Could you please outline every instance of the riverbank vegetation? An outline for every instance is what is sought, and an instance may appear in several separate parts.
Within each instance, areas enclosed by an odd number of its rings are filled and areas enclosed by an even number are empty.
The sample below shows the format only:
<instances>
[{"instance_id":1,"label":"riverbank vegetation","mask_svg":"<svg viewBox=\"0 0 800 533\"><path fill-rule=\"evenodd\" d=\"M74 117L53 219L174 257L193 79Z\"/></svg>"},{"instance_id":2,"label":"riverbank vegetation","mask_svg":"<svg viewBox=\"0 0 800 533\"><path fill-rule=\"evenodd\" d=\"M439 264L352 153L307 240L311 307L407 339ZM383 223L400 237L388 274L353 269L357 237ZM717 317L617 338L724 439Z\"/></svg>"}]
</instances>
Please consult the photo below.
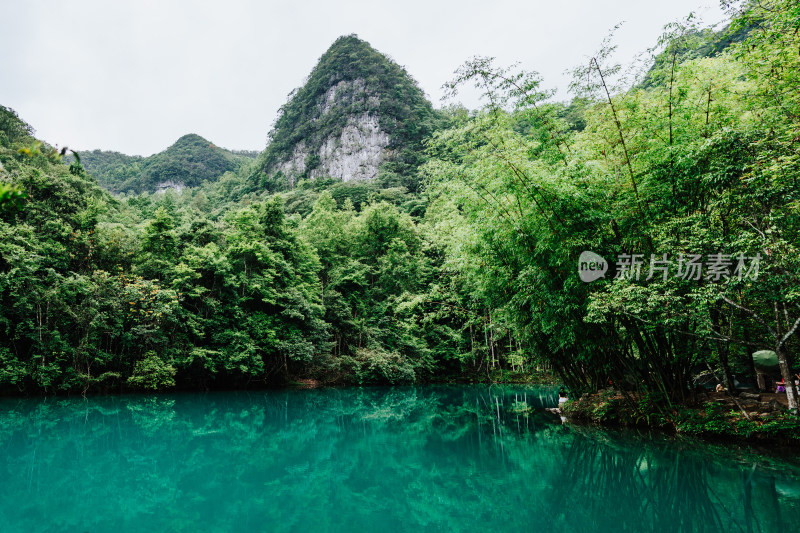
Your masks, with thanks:
<instances>
[{"instance_id":1,"label":"riverbank vegetation","mask_svg":"<svg viewBox=\"0 0 800 533\"><path fill-rule=\"evenodd\" d=\"M566 403L562 408L563 413L570 421L620 427L658 429L681 435L701 438L705 440L790 446L796 445L800 438L800 419L787 411L784 394L744 392L736 396L731 396L726 393L702 392L689 401L672 403L657 394L639 394L608 388L595 393L586 393Z\"/></svg>"},{"instance_id":2,"label":"riverbank vegetation","mask_svg":"<svg viewBox=\"0 0 800 533\"><path fill-rule=\"evenodd\" d=\"M734 374L754 376L750 351L768 349L777 352L791 408L797 408L791 355L797 350L800 319L798 267L798 155L800 127L798 55L800 12L795 2L751 2L736 12L727 32L712 38L731 43L724 51L707 57L686 51L696 47L698 34L689 22L670 26L659 41L659 57L639 82L610 62L611 48L605 46L575 71L573 87L585 112L581 124L569 120L569 110L549 102L536 74L499 68L481 57L464 65L452 87L472 82L485 91L490 106L459 126L437 135L431 147L436 157L428 165L432 203L427 212L438 223L459 229L446 243L448 259L477 281L492 305L577 394L614 385L642 396L655 393L671 402L687 401L692 394L694 374L710 365L733 392ZM588 283L575 274L583 251L596 252L611 265L604 277Z\"/></svg>"},{"instance_id":3,"label":"riverbank vegetation","mask_svg":"<svg viewBox=\"0 0 800 533\"><path fill-rule=\"evenodd\" d=\"M535 73L499 67L489 58L473 58L457 72L451 92L474 82L486 95L487 107L473 113L458 107L435 110L414 99L425 116L424 129L396 130L412 141L373 181L351 184L320 178L273 184L261 160L220 154L218 180L198 173L196 187L156 194L110 196L70 153L41 143L12 110L0 108L0 180L19 196L0 211L0 392L14 394L266 386L304 378L326 383L401 383L553 372L577 395L613 386L640 396L653 390L670 405L691 399L695 374L711 366L734 391L734 374L753 378L751 350L774 349L789 387L789 407L797 407L791 366L800 327L798 186L800 142L800 7L787 0L772 0L732 7L731 27L718 32L696 28L690 20L666 28L645 71L627 73L614 63L607 43L575 72L571 103L554 102ZM333 58L340 62L357 59L375 73L404 74L379 63L386 59L348 38L353 52ZM607 261L605 276L587 283L578 275L579 258L588 250ZM126 189L139 190L128 170L103 169ZM160 169L175 163L166 151Z\"/></svg>"}]
</instances>

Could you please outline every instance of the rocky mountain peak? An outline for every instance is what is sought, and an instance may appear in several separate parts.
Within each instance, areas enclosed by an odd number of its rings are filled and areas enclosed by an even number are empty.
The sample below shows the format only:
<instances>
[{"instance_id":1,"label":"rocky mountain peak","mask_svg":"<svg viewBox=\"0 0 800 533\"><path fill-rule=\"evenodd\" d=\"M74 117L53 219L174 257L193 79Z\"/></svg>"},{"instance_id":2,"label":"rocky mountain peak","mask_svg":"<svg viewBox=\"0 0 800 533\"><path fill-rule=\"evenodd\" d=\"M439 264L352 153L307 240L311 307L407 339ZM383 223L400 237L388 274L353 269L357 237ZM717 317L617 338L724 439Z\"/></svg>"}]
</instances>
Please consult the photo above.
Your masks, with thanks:
<instances>
[{"instance_id":1,"label":"rocky mountain peak","mask_svg":"<svg viewBox=\"0 0 800 533\"><path fill-rule=\"evenodd\" d=\"M356 36L351 35L338 38L322 56L303 86L293 92L281 111L270 136L270 143L262 155L259 170L262 176L283 176L291 184L302 178L328 177L347 181L374 179L385 162L397 159L398 152L421 140L424 130L418 126L429 119L433 111L422 91L403 68Z\"/></svg>"}]
</instances>

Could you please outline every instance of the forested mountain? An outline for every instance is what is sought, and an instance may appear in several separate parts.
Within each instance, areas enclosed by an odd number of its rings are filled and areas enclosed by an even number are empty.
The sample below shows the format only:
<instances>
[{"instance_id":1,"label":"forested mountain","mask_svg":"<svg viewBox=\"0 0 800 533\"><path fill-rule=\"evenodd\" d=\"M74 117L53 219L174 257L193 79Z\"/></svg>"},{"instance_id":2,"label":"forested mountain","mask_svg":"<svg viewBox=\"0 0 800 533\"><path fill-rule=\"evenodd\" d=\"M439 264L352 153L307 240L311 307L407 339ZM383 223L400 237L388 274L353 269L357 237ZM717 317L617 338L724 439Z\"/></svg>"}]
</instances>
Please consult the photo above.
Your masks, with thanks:
<instances>
[{"instance_id":1,"label":"forested mountain","mask_svg":"<svg viewBox=\"0 0 800 533\"><path fill-rule=\"evenodd\" d=\"M418 185L413 175L421 162L423 148L421 143L437 126L437 114L419 87L403 68L356 36L350 35L338 38L320 58L305 84L290 95L269 135L269 144L260 158L255 179L265 188L279 188L303 178L335 178L343 181L376 179L380 175L383 182L415 190Z\"/></svg>"},{"instance_id":2,"label":"forested mountain","mask_svg":"<svg viewBox=\"0 0 800 533\"><path fill-rule=\"evenodd\" d=\"M219 147L197 134L188 134L183 136L167 149L148 157L130 156L116 152L97 150L79 152L83 167L98 180L101 186L114 193L131 192L135 193L163 191L170 188L175 189L198 186L206 182L216 180L225 173L236 169L256 154L245 152L233 152Z\"/></svg>"},{"instance_id":3,"label":"forested mountain","mask_svg":"<svg viewBox=\"0 0 800 533\"><path fill-rule=\"evenodd\" d=\"M96 178L101 186L114 193L119 193L124 191L139 192L147 190L142 179L141 163L145 158L141 156L132 156L112 151L95 150L78 152L84 167L90 174ZM70 154L66 160L70 162L75 158Z\"/></svg>"},{"instance_id":4,"label":"forested mountain","mask_svg":"<svg viewBox=\"0 0 800 533\"><path fill-rule=\"evenodd\" d=\"M668 26L666 31L660 39L662 46L658 54L654 57L647 73L641 83L641 87L654 87L660 82L653 77L668 75L673 72L673 67L689 60L713 57L744 41L758 24L755 20L733 26L729 24L718 30L699 27L691 18L683 23L673 23Z\"/></svg>"}]
</instances>

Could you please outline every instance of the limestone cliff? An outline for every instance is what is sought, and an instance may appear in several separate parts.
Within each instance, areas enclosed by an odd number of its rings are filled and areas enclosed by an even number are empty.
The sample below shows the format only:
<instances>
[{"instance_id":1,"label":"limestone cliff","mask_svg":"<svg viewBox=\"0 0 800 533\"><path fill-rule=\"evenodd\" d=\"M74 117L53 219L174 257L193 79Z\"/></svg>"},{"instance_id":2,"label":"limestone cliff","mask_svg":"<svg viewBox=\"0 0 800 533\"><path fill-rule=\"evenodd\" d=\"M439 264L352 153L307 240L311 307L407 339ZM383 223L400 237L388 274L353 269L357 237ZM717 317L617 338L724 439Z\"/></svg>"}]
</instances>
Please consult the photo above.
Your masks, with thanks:
<instances>
[{"instance_id":1,"label":"limestone cliff","mask_svg":"<svg viewBox=\"0 0 800 533\"><path fill-rule=\"evenodd\" d=\"M421 150L421 140L428 134L434 111L421 90L403 68L354 35L339 38L320 59L304 86L294 91L283 107L272 131L267 149L260 157L258 172L261 178L281 176L291 185L301 178L333 178L345 181L368 180L375 178L386 161L395 163L394 172L413 171L413 158L404 157L408 151Z\"/></svg>"}]
</instances>

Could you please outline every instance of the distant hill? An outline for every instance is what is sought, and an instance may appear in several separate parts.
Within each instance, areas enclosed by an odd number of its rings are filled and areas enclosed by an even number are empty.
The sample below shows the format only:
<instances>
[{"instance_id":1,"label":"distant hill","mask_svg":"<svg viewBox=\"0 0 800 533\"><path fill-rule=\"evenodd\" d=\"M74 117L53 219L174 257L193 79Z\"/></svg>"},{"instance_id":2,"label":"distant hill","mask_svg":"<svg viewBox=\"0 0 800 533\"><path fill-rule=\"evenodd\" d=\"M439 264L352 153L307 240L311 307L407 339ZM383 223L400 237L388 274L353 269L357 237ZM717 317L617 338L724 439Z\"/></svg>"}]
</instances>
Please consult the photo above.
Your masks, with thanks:
<instances>
[{"instance_id":1,"label":"distant hill","mask_svg":"<svg viewBox=\"0 0 800 533\"><path fill-rule=\"evenodd\" d=\"M419 165L422 155L422 141L436 126L438 116L417 84L402 67L354 35L339 37L321 57L303 86L295 90L282 108L272 131L267 149L261 154L254 179L264 188L276 187L305 178L332 178L347 181L369 180L377 177L380 172L395 179L395 184L414 185L406 183Z\"/></svg>"},{"instance_id":2,"label":"distant hill","mask_svg":"<svg viewBox=\"0 0 800 533\"><path fill-rule=\"evenodd\" d=\"M25 142L34 142L34 131L32 127L21 119L13 109L0 105L0 147L11 147L14 143Z\"/></svg>"},{"instance_id":3,"label":"distant hill","mask_svg":"<svg viewBox=\"0 0 800 533\"><path fill-rule=\"evenodd\" d=\"M137 193L162 191L170 188L179 189L197 186L220 177L224 172L235 170L246 161L255 157L256 153L243 151L233 152L219 147L197 134L187 134L178 139L173 145L161 152L148 157L130 156L116 152L99 150L79 152L82 164L89 173L96 177L101 186L114 193L132 191Z\"/></svg>"},{"instance_id":4,"label":"distant hill","mask_svg":"<svg viewBox=\"0 0 800 533\"><path fill-rule=\"evenodd\" d=\"M656 56L652 65L641 83L642 88L650 88L664 81L662 78L668 75L670 65L673 59L673 51L675 56L675 63L679 64L689 60L706 57L712 57L724 51L733 45L745 40L754 27L750 25L739 26L733 29L728 25L718 31L708 28L687 32L674 50L664 50Z\"/></svg>"}]
</instances>

